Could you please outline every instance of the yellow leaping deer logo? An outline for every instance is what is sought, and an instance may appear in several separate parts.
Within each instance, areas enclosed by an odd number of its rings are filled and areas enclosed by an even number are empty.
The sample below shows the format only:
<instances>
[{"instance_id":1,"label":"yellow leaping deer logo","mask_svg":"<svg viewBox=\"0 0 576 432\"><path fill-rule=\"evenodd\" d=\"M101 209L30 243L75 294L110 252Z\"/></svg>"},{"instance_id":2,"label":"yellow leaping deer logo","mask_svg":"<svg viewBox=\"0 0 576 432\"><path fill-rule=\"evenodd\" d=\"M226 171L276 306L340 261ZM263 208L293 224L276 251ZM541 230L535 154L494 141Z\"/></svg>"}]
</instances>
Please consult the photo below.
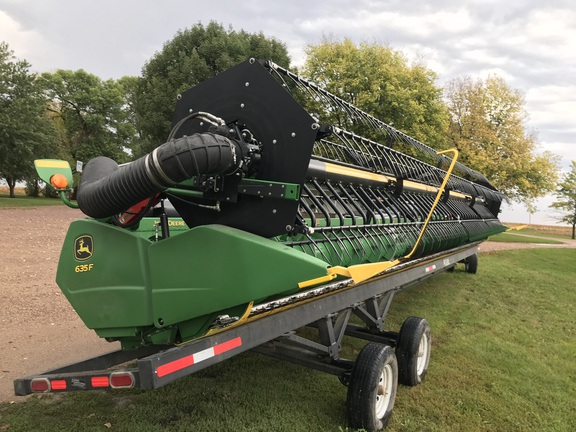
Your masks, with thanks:
<instances>
[{"instance_id":1,"label":"yellow leaping deer logo","mask_svg":"<svg viewBox=\"0 0 576 432\"><path fill-rule=\"evenodd\" d=\"M76 238L74 246L74 253L75 259L80 261L84 261L92 257L94 248L94 243L92 237L88 235L83 235Z\"/></svg>"}]
</instances>

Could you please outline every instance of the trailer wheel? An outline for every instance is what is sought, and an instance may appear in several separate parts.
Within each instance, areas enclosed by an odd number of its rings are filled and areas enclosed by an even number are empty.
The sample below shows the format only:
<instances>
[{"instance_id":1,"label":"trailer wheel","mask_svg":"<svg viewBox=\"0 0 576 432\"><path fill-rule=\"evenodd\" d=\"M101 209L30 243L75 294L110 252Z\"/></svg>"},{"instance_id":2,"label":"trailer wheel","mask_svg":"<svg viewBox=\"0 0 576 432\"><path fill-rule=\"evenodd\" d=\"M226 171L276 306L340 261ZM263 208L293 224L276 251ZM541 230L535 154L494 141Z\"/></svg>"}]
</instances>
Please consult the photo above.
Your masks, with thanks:
<instances>
[{"instance_id":1,"label":"trailer wheel","mask_svg":"<svg viewBox=\"0 0 576 432\"><path fill-rule=\"evenodd\" d=\"M376 343L369 343L362 350L358 356L352 370L350 382L348 388L346 409L348 422L351 428L372 431L384 429L391 417L396 395L398 376L398 364L393 349L389 346Z\"/></svg>"},{"instance_id":2,"label":"trailer wheel","mask_svg":"<svg viewBox=\"0 0 576 432\"><path fill-rule=\"evenodd\" d=\"M475 274L477 273L478 263L478 258L476 254L469 256L465 261L465 268L466 272L471 274Z\"/></svg>"},{"instance_id":3,"label":"trailer wheel","mask_svg":"<svg viewBox=\"0 0 576 432\"><path fill-rule=\"evenodd\" d=\"M396 354L398 361L399 377L398 379L401 384L409 386L415 386L421 383L424 379L428 369L431 347L431 331L429 323L425 319L416 317L408 317L404 322L400 330L396 347Z\"/></svg>"}]
</instances>

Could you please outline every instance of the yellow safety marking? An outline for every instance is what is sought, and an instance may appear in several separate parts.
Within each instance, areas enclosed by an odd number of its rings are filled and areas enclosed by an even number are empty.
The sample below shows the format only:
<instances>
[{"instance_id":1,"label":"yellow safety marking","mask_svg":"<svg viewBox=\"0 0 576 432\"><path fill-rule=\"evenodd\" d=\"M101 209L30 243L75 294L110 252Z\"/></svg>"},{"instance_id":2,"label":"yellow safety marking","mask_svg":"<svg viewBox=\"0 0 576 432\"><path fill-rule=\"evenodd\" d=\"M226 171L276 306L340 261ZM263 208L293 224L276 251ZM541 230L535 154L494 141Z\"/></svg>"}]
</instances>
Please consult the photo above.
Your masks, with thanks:
<instances>
[{"instance_id":1,"label":"yellow safety marking","mask_svg":"<svg viewBox=\"0 0 576 432\"><path fill-rule=\"evenodd\" d=\"M326 172L348 176L370 180L384 183L388 183L393 179L386 176L356 169L348 167L327 163L325 163Z\"/></svg>"},{"instance_id":2,"label":"yellow safety marking","mask_svg":"<svg viewBox=\"0 0 576 432\"><path fill-rule=\"evenodd\" d=\"M328 282L336 278L338 276L335 274L328 274L328 275L308 280L298 283L298 285L299 289L303 289L306 288L326 282Z\"/></svg>"},{"instance_id":3,"label":"yellow safety marking","mask_svg":"<svg viewBox=\"0 0 576 432\"><path fill-rule=\"evenodd\" d=\"M525 224L527 225L521 225L513 227L509 227L506 231L506 232L513 231L518 231L523 229L527 227L529 225Z\"/></svg>"},{"instance_id":4,"label":"yellow safety marking","mask_svg":"<svg viewBox=\"0 0 576 432\"><path fill-rule=\"evenodd\" d=\"M35 163L37 167L42 168L69 168L69 164L67 161L57 160L36 160Z\"/></svg>"},{"instance_id":5,"label":"yellow safety marking","mask_svg":"<svg viewBox=\"0 0 576 432\"><path fill-rule=\"evenodd\" d=\"M356 284L365 281L387 270L400 263L400 260L395 260L393 261L389 261L354 265L346 268L338 266L332 267L328 269L328 274L335 274L352 278Z\"/></svg>"}]
</instances>

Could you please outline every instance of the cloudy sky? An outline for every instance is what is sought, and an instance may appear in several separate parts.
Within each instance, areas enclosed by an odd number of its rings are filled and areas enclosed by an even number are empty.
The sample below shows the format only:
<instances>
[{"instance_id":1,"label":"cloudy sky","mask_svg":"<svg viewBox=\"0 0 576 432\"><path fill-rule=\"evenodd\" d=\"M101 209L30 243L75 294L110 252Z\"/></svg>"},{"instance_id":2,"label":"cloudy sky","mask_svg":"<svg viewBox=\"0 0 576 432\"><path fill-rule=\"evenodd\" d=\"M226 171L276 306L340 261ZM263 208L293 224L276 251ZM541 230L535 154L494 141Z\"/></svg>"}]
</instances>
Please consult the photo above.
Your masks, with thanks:
<instances>
[{"instance_id":1,"label":"cloudy sky","mask_svg":"<svg viewBox=\"0 0 576 432\"><path fill-rule=\"evenodd\" d=\"M459 76L485 77L490 74L497 74L505 78L511 87L521 90L525 94L529 128L538 131L542 148L557 154L562 158L562 169L567 170L571 160L576 160L576 0L430 0L426 2L414 0L338 0L306 1L216 0L205 2L182 0L0 0L0 40L6 41L17 57L27 59L38 72L80 68L104 78L118 78L125 75L139 75L142 65L181 29L212 20L251 32L261 32L285 42L295 65L303 64L305 45L319 42L323 35L351 38L354 42L375 41L403 51L411 59L423 61L439 75L439 85ZM506 221L528 222L528 214L521 206L506 207L500 219ZM538 212L530 218L533 223L552 223L551 213L547 206L553 199L547 198L538 203Z\"/></svg>"}]
</instances>

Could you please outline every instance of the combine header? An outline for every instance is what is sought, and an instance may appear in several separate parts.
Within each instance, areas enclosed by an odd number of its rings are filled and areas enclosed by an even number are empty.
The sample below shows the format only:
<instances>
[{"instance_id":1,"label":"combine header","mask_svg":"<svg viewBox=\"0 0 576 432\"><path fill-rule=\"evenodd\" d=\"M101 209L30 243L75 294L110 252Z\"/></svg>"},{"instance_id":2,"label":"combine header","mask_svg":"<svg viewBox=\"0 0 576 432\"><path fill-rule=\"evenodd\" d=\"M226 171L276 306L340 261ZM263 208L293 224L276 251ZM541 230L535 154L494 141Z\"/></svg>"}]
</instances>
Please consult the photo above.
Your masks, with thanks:
<instances>
[{"instance_id":1,"label":"combine header","mask_svg":"<svg viewBox=\"0 0 576 432\"><path fill-rule=\"evenodd\" d=\"M251 59L179 95L171 133L166 142L133 163L119 166L112 160L101 156L87 162L74 204L66 200L64 192L73 183L68 163L54 160L35 161L40 177L55 186L70 206L78 206L89 218L72 222L62 249L57 276L57 283L86 325L108 341L119 341L123 349L97 362L102 369L130 358L139 358L137 369L96 374L94 360L15 381L16 393L138 386L153 389L250 348L338 375L348 385L348 416L351 426L377 430L385 426L393 407L397 381L416 386L426 374L430 349L430 328L424 319L409 317L398 334L384 331L384 318L395 292L464 261L468 272L476 272L478 242L506 229L497 218L503 196L480 174L457 162L457 150L438 152L272 62ZM380 343L369 343L355 363L338 357L344 333ZM307 340L293 331L307 325L318 329L318 341ZM348 323L352 312L367 325L363 328Z\"/></svg>"}]
</instances>

